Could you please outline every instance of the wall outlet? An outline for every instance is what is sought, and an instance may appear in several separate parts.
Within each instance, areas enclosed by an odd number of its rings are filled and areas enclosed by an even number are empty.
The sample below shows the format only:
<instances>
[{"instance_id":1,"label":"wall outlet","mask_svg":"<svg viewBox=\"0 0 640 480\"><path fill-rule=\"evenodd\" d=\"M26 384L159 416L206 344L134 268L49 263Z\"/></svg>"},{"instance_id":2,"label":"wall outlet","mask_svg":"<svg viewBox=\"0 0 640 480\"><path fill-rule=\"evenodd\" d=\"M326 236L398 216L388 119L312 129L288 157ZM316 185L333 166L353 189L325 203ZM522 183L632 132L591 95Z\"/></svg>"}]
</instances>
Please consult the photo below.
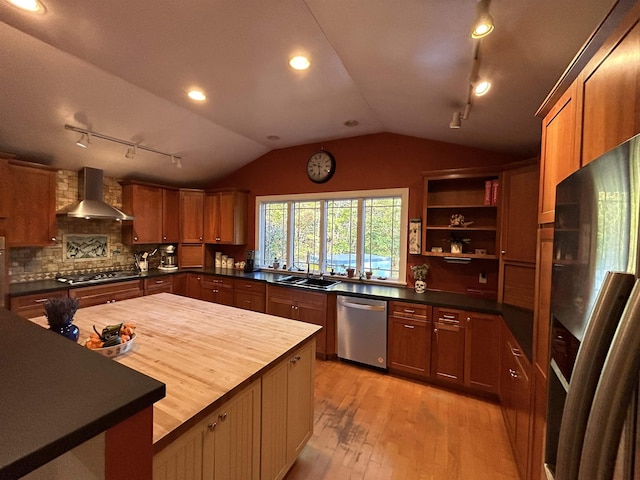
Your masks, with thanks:
<instances>
[{"instance_id":1,"label":"wall outlet","mask_svg":"<svg viewBox=\"0 0 640 480\"><path fill-rule=\"evenodd\" d=\"M488 283L487 282L487 277L485 272L481 272L479 275L479 283L484 284Z\"/></svg>"}]
</instances>

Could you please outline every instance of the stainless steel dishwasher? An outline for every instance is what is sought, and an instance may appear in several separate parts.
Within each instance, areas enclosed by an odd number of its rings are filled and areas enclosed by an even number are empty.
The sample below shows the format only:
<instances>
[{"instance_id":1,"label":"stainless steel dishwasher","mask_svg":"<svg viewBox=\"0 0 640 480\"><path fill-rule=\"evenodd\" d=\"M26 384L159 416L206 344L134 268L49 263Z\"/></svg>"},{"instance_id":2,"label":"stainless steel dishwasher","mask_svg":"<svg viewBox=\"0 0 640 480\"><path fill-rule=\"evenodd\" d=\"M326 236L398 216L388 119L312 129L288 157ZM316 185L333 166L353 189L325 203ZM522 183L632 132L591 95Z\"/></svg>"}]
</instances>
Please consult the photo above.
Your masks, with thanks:
<instances>
[{"instance_id":1,"label":"stainless steel dishwasher","mask_svg":"<svg viewBox=\"0 0 640 480\"><path fill-rule=\"evenodd\" d=\"M340 295L337 298L337 331L338 357L383 369L387 369L387 302L378 300Z\"/></svg>"}]
</instances>

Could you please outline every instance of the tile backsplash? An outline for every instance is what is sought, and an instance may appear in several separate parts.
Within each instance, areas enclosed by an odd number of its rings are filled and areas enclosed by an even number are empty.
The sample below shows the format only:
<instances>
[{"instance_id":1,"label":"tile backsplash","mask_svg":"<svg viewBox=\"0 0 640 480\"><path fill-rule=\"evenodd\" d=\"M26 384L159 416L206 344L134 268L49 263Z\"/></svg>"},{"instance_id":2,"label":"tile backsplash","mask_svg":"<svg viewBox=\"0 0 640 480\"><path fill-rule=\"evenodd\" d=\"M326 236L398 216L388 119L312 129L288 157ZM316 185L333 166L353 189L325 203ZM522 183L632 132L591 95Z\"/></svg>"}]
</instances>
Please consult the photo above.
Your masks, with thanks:
<instances>
[{"instance_id":1,"label":"tile backsplash","mask_svg":"<svg viewBox=\"0 0 640 480\"><path fill-rule=\"evenodd\" d=\"M157 246L147 245L133 248L122 243L122 226L120 222L109 220L88 220L64 217L57 217L57 240L55 245L44 247L22 247L9 249L9 283L26 282L36 280L53 279L59 273L99 271L133 269L134 253L138 251L150 251ZM69 260L64 258L64 241L66 235L99 235L108 237L108 254L106 258ZM78 201L78 172L62 170L57 172L56 201L56 211ZM118 208L122 208L122 188L116 179L104 177L104 201ZM151 259L150 269L155 261L159 263L159 255Z\"/></svg>"}]
</instances>

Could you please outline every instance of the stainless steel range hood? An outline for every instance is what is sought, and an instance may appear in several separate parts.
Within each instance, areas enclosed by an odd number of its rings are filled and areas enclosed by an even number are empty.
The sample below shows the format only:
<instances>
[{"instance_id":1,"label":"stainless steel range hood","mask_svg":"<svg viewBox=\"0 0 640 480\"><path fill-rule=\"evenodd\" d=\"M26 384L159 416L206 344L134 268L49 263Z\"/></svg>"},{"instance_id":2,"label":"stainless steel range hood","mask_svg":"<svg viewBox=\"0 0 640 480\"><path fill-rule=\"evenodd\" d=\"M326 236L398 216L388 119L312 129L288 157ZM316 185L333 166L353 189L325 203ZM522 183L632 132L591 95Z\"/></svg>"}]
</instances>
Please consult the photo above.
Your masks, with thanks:
<instances>
[{"instance_id":1,"label":"stainless steel range hood","mask_svg":"<svg viewBox=\"0 0 640 480\"><path fill-rule=\"evenodd\" d=\"M103 201L103 179L104 175L102 170L92 168L88 167L84 167L79 173L78 184L78 192L79 202L70 206L64 208L56 213L58 215L76 218L93 219L103 219L120 221L131 220L135 218L129 215Z\"/></svg>"}]
</instances>

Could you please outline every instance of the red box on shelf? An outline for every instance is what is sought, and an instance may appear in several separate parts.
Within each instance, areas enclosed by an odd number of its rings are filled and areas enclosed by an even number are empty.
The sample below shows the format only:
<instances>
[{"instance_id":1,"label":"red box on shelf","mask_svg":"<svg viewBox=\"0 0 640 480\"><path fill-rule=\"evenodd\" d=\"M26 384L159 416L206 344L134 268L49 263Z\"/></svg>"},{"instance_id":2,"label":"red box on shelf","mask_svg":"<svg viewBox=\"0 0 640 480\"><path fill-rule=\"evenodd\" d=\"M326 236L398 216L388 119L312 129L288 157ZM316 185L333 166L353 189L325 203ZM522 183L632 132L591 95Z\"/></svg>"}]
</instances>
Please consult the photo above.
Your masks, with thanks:
<instances>
[{"instance_id":1,"label":"red box on shelf","mask_svg":"<svg viewBox=\"0 0 640 480\"><path fill-rule=\"evenodd\" d=\"M493 205L497 205L498 201L498 191L499 187L498 180L494 180L492 181L491 196L491 204Z\"/></svg>"},{"instance_id":2,"label":"red box on shelf","mask_svg":"<svg viewBox=\"0 0 640 480\"><path fill-rule=\"evenodd\" d=\"M492 203L492 181L490 180L486 180L485 183L484 205L491 205Z\"/></svg>"}]
</instances>

